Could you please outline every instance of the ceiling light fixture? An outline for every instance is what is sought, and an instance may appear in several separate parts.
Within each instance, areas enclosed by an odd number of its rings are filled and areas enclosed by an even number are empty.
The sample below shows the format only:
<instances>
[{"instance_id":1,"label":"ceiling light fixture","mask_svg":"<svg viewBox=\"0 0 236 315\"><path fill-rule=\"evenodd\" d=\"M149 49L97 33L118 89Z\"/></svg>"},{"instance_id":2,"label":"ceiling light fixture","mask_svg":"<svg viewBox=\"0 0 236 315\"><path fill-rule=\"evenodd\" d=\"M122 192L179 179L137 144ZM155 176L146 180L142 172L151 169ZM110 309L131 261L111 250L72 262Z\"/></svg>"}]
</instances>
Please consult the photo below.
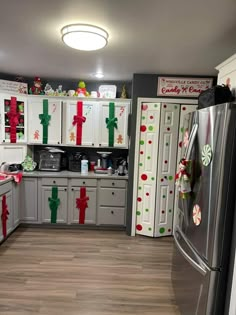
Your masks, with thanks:
<instances>
[{"instance_id":1,"label":"ceiling light fixture","mask_svg":"<svg viewBox=\"0 0 236 315\"><path fill-rule=\"evenodd\" d=\"M96 73L93 75L97 78L103 78L104 76L104 74L102 73Z\"/></svg>"},{"instance_id":2,"label":"ceiling light fixture","mask_svg":"<svg viewBox=\"0 0 236 315\"><path fill-rule=\"evenodd\" d=\"M102 48L106 46L107 45L108 33L104 30L101 28L92 25L82 24L72 24L64 27L63 27L61 31L62 37L63 42L70 47L75 49L87 51L97 50Z\"/></svg>"}]
</instances>

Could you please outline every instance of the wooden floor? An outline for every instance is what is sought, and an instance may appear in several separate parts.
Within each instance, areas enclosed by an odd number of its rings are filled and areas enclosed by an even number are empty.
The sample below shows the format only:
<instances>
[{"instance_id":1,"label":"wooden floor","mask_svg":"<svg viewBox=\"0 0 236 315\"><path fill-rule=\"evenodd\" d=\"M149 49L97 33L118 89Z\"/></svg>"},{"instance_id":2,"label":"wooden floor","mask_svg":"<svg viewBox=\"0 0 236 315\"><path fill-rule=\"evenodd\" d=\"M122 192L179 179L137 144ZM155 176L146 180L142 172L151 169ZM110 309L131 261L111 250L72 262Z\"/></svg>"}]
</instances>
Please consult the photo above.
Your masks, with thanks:
<instances>
[{"instance_id":1,"label":"wooden floor","mask_svg":"<svg viewBox=\"0 0 236 315\"><path fill-rule=\"evenodd\" d=\"M179 314L175 305L170 276L171 259L173 242L171 237L155 239L140 236L134 237L129 237L122 231L113 232L109 231L68 230L31 228L18 228L0 248L0 314L9 315L32 315L36 314L51 315L143 315L170 315Z\"/></svg>"}]
</instances>

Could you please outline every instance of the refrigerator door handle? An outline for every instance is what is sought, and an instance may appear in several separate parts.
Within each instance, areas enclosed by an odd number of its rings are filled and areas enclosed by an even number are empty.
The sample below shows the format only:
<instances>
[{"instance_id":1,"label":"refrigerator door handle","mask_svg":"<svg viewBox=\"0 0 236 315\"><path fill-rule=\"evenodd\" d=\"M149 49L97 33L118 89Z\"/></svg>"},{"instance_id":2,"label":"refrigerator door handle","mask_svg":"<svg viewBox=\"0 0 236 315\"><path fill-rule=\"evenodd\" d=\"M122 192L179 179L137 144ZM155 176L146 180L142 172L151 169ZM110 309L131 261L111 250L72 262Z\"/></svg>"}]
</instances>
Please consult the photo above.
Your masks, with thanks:
<instances>
[{"instance_id":1,"label":"refrigerator door handle","mask_svg":"<svg viewBox=\"0 0 236 315\"><path fill-rule=\"evenodd\" d=\"M198 257L194 254L196 258L197 261L198 259L199 264L192 259L183 249L180 244L177 237L178 233L179 234L181 238L182 237L180 233L177 231L175 231L174 236L175 243L177 247L181 253L190 264L198 271L204 276L206 276L207 272L209 271L207 267L203 262L199 261Z\"/></svg>"},{"instance_id":2,"label":"refrigerator door handle","mask_svg":"<svg viewBox=\"0 0 236 315\"><path fill-rule=\"evenodd\" d=\"M195 123L192 128L189 138L189 144L186 150L185 155L186 160L190 160L189 159L192 149L195 139L197 135L198 128L198 124L196 123Z\"/></svg>"}]
</instances>

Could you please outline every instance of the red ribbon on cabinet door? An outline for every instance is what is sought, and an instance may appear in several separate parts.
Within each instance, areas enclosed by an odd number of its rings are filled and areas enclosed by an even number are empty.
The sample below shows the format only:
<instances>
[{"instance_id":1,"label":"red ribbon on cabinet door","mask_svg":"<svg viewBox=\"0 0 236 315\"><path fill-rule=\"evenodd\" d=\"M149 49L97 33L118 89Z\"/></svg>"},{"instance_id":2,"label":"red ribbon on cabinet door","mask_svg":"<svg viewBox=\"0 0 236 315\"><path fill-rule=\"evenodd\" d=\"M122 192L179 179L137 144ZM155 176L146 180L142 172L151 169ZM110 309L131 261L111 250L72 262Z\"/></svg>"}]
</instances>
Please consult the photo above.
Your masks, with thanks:
<instances>
[{"instance_id":1,"label":"red ribbon on cabinet door","mask_svg":"<svg viewBox=\"0 0 236 315\"><path fill-rule=\"evenodd\" d=\"M83 103L80 101L78 101L77 104L77 116L76 114L73 118L73 122L72 124L77 126L76 137L76 145L81 145L82 141L82 124L86 121L86 117L83 116Z\"/></svg>"},{"instance_id":2,"label":"red ribbon on cabinet door","mask_svg":"<svg viewBox=\"0 0 236 315\"><path fill-rule=\"evenodd\" d=\"M2 212L1 216L2 224L2 229L3 237L6 238L7 234L7 223L9 212L7 206L6 199L6 195L3 195L2 198Z\"/></svg>"},{"instance_id":3,"label":"red ribbon on cabinet door","mask_svg":"<svg viewBox=\"0 0 236 315\"><path fill-rule=\"evenodd\" d=\"M79 224L84 224L85 220L85 211L88 206L87 202L89 199L88 195L87 197L86 194L86 189L85 187L81 187L80 190L80 198L76 198L76 206L79 210Z\"/></svg>"},{"instance_id":4,"label":"red ribbon on cabinet door","mask_svg":"<svg viewBox=\"0 0 236 315\"><path fill-rule=\"evenodd\" d=\"M11 97L10 106L10 111L6 114L9 120L10 130L10 142L12 143L16 143L16 127L19 123L19 119L20 115L17 111L17 102L16 97Z\"/></svg>"}]
</instances>

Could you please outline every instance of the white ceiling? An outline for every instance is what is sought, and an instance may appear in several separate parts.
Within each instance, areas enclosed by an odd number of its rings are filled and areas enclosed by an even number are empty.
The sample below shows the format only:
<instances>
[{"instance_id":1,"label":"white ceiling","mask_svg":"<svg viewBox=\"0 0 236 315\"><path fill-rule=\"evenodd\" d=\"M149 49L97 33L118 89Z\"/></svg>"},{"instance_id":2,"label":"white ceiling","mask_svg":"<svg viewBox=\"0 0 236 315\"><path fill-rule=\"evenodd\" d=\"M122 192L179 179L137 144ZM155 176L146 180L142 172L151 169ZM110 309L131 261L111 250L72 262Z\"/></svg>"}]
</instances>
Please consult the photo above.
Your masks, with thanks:
<instances>
[{"instance_id":1,"label":"white ceiling","mask_svg":"<svg viewBox=\"0 0 236 315\"><path fill-rule=\"evenodd\" d=\"M103 0L1 0L0 7L0 72L17 75L28 76L38 76L51 78L95 80L91 75L97 71L103 71L105 75L103 80L131 80L134 73L176 74L199 75L217 75L215 67L236 52L236 0ZM83 23L94 24L103 28L109 33L109 41L107 46L102 50L91 52L83 52L72 49L64 45L61 39L60 30L65 24Z\"/></svg>"}]
</instances>

